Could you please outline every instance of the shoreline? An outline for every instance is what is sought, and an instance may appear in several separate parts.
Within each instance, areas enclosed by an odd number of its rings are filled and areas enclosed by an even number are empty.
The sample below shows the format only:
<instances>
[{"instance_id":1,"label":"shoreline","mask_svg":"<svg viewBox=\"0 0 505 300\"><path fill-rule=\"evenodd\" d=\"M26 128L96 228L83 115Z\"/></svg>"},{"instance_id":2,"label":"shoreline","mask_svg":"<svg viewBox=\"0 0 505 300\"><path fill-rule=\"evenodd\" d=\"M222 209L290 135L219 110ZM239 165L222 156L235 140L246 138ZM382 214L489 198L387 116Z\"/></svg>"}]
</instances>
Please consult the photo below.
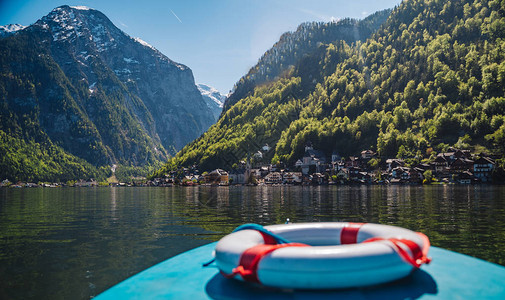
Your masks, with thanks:
<instances>
[{"instance_id":1,"label":"shoreline","mask_svg":"<svg viewBox=\"0 0 505 300\"><path fill-rule=\"evenodd\" d=\"M209 187L213 188L226 187L285 187L296 186L307 187L330 186L340 186L344 187L359 186L444 186L448 185L453 186L504 186L504 183L472 183L464 184L453 182L437 182L428 184L416 183L389 184L375 183L350 183L342 184L338 183L316 184L287 184L289 183L281 184L235 184L223 185L201 184L185 185L181 184L165 185L149 185L145 184L141 185L133 185L129 184L121 185L101 185L79 186L69 186L65 184L46 184L42 185L34 184L28 184L22 185L16 184L5 186L0 186L0 189L4 188L7 189L19 189L52 188L128 188L132 187L155 188L172 188L181 187L185 188L198 187Z\"/></svg>"}]
</instances>

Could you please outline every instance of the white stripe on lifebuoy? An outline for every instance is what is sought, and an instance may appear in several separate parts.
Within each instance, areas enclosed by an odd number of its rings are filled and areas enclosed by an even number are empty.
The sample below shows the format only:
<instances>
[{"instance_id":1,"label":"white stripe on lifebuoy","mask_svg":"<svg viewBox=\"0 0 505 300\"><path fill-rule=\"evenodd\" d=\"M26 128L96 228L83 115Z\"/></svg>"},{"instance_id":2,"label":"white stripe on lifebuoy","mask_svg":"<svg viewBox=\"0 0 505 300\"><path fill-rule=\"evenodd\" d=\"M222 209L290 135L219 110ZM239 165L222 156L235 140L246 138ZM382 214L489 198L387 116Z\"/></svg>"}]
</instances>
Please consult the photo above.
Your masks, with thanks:
<instances>
[{"instance_id":1,"label":"white stripe on lifebuoy","mask_svg":"<svg viewBox=\"0 0 505 300\"><path fill-rule=\"evenodd\" d=\"M333 223L310 223L288 224L267 226L264 228L292 242L307 244L312 247L288 247L280 248L266 255L260 260L257 270L257 278L261 284L274 287L296 289L323 289L357 287L379 284L403 278L412 272L416 268L398 253L403 252L413 255L410 249L401 243L393 243L389 239L408 240L414 242L426 256L429 245L429 240L410 230L393 226L367 223L360 225L356 238L356 244L341 245L340 238L343 230L354 223L331 222ZM221 272L228 274L233 273L235 268L239 265L242 253L250 248L264 243L264 239L261 233L255 230L248 229L229 234L221 239L217 244L215 253L217 265ZM383 239L377 241L361 243L369 239L378 237ZM243 279L236 274L235 279Z\"/></svg>"}]
</instances>

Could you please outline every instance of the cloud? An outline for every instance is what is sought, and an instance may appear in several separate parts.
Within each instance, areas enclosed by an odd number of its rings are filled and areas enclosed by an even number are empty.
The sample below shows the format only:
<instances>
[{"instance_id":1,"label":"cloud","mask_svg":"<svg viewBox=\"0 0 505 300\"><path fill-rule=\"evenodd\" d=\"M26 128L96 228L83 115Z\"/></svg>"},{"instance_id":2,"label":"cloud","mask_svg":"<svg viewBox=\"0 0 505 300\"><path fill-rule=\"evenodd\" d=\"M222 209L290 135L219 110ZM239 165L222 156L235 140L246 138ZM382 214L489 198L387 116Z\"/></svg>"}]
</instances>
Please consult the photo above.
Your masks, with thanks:
<instances>
[{"instance_id":1,"label":"cloud","mask_svg":"<svg viewBox=\"0 0 505 300\"><path fill-rule=\"evenodd\" d=\"M174 13L174 11L170 9L170 10L172 13L177 19L181 24L183 23L179 17Z\"/></svg>"},{"instance_id":2,"label":"cloud","mask_svg":"<svg viewBox=\"0 0 505 300\"><path fill-rule=\"evenodd\" d=\"M121 21L119 21L119 24L124 27L128 28L128 26L124 23Z\"/></svg>"}]
</instances>

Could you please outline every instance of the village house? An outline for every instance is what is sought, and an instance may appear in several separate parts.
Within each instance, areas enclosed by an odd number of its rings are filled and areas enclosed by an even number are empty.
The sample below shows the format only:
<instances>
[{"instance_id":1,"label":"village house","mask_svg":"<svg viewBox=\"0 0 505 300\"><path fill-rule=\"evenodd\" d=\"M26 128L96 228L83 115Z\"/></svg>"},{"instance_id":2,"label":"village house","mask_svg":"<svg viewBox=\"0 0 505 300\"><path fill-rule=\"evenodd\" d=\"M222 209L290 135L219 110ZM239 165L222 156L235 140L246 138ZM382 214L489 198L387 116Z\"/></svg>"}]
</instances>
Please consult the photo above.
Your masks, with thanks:
<instances>
[{"instance_id":1,"label":"village house","mask_svg":"<svg viewBox=\"0 0 505 300\"><path fill-rule=\"evenodd\" d=\"M229 177L228 173L224 170L220 169L216 169L211 172L204 175L205 183L212 184L227 185L229 182Z\"/></svg>"},{"instance_id":2,"label":"village house","mask_svg":"<svg viewBox=\"0 0 505 300\"><path fill-rule=\"evenodd\" d=\"M454 179L455 182L461 184L471 184L475 179L474 175L470 172L469 171L465 171L463 172L462 172L455 174Z\"/></svg>"},{"instance_id":3,"label":"village house","mask_svg":"<svg viewBox=\"0 0 505 300\"><path fill-rule=\"evenodd\" d=\"M326 157L325 159L324 153L318 150L314 150L311 144L309 142L305 147L305 152L303 157L301 166L302 174L306 175L311 173L318 172L323 172L325 169Z\"/></svg>"},{"instance_id":4,"label":"village house","mask_svg":"<svg viewBox=\"0 0 505 300\"><path fill-rule=\"evenodd\" d=\"M493 171L495 167L495 162L491 158L483 156L481 156L481 157L474 161L473 170L473 175L477 178L483 182L487 182L491 181L491 176Z\"/></svg>"},{"instance_id":5,"label":"village house","mask_svg":"<svg viewBox=\"0 0 505 300\"><path fill-rule=\"evenodd\" d=\"M465 157L459 157L455 159L454 159L450 165L449 168L450 172L453 173L463 172L467 170L471 170L474 164L474 161L469 159Z\"/></svg>"},{"instance_id":6,"label":"village house","mask_svg":"<svg viewBox=\"0 0 505 300\"><path fill-rule=\"evenodd\" d=\"M471 155L469 150L461 150L456 148L450 147L447 152L441 153L438 154L437 157L442 157L450 164L455 160L459 158L463 158L461 159L467 158L471 158Z\"/></svg>"},{"instance_id":7,"label":"village house","mask_svg":"<svg viewBox=\"0 0 505 300\"><path fill-rule=\"evenodd\" d=\"M365 150L361 151L361 158L364 160L369 160L375 157L376 155L376 153L374 151L370 150Z\"/></svg>"},{"instance_id":8,"label":"village house","mask_svg":"<svg viewBox=\"0 0 505 300\"><path fill-rule=\"evenodd\" d=\"M283 175L283 183L292 184L298 184L302 183L302 173L300 172L285 172Z\"/></svg>"},{"instance_id":9,"label":"village house","mask_svg":"<svg viewBox=\"0 0 505 300\"><path fill-rule=\"evenodd\" d=\"M199 182L201 178L201 176L199 175L191 174L184 177L186 178L184 179L195 182Z\"/></svg>"},{"instance_id":10,"label":"village house","mask_svg":"<svg viewBox=\"0 0 505 300\"><path fill-rule=\"evenodd\" d=\"M430 164L426 163L420 163L414 167L417 169L422 173L423 173L428 170L431 170L432 169Z\"/></svg>"},{"instance_id":11,"label":"village house","mask_svg":"<svg viewBox=\"0 0 505 300\"><path fill-rule=\"evenodd\" d=\"M248 183L250 175L251 172L244 168L243 169L239 169L233 170L229 172L229 182L232 184L244 184Z\"/></svg>"},{"instance_id":12,"label":"village house","mask_svg":"<svg viewBox=\"0 0 505 300\"><path fill-rule=\"evenodd\" d=\"M439 174L443 173L447 173L447 170L449 166L449 163L446 157L444 156L440 156L440 155L436 157L436 158L431 164L433 168L434 171Z\"/></svg>"},{"instance_id":13,"label":"village house","mask_svg":"<svg viewBox=\"0 0 505 300\"><path fill-rule=\"evenodd\" d=\"M172 186L176 181L174 175L175 172L170 172L169 174L165 174L163 177L159 178L155 178L151 181L149 181L146 183L150 186L162 186L160 187ZM119 184L120 183L113 182L108 185L113 186L118 186Z\"/></svg>"},{"instance_id":14,"label":"village house","mask_svg":"<svg viewBox=\"0 0 505 300\"><path fill-rule=\"evenodd\" d=\"M283 178L281 173L279 172L271 172L265 176L264 179L266 184L279 184L283 182Z\"/></svg>"},{"instance_id":15,"label":"village house","mask_svg":"<svg viewBox=\"0 0 505 300\"><path fill-rule=\"evenodd\" d=\"M356 156L350 156L345 162L345 167L348 168L356 167L357 168L361 167L361 165L360 158Z\"/></svg>"},{"instance_id":16,"label":"village house","mask_svg":"<svg viewBox=\"0 0 505 300\"><path fill-rule=\"evenodd\" d=\"M196 174L188 174L190 175L185 175L182 179L182 184L186 186L190 186L199 184L199 182L204 180L204 177L200 175Z\"/></svg>"},{"instance_id":17,"label":"village house","mask_svg":"<svg viewBox=\"0 0 505 300\"><path fill-rule=\"evenodd\" d=\"M394 179L400 179L402 182L411 180L410 179L410 168L406 167L397 167L393 169L391 173L391 177Z\"/></svg>"},{"instance_id":18,"label":"village house","mask_svg":"<svg viewBox=\"0 0 505 300\"><path fill-rule=\"evenodd\" d=\"M414 167L409 170L409 182L412 183L422 183L422 182L424 178L423 173L424 171L425 170L418 167Z\"/></svg>"},{"instance_id":19,"label":"village house","mask_svg":"<svg viewBox=\"0 0 505 300\"><path fill-rule=\"evenodd\" d=\"M404 161L400 159L387 159L386 162L387 168L387 172L391 172L394 168L399 167L403 167L404 165Z\"/></svg>"}]
</instances>

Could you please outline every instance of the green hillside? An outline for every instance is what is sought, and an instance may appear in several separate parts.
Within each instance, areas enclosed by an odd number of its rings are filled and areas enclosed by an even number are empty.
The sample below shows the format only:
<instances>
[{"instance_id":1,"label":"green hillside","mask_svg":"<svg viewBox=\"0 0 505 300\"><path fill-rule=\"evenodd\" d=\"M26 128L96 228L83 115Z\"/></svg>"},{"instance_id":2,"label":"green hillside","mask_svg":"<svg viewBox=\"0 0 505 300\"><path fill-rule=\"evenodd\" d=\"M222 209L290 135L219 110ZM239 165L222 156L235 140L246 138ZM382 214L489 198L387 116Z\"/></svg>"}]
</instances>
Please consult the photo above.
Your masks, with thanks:
<instances>
[{"instance_id":1,"label":"green hillside","mask_svg":"<svg viewBox=\"0 0 505 300\"><path fill-rule=\"evenodd\" d=\"M252 93L235 102L204 135L184 148L155 175L160 175L173 168L198 164L201 171L219 167L229 168L267 143L275 148L267 156L267 160L291 164L303 154L303 147L309 141L328 155L335 151L344 156L353 155L366 148L375 149L381 157L428 158L452 145L505 155L505 1L433 1L407 0L394 10L382 27L367 40L350 43L343 41L320 45L316 50L302 58L280 78L265 84L255 86Z\"/></svg>"},{"instance_id":2,"label":"green hillside","mask_svg":"<svg viewBox=\"0 0 505 300\"><path fill-rule=\"evenodd\" d=\"M106 167L96 167L83 160L69 154L59 147L54 145L47 139L43 142L39 143L32 139L25 140L21 138L16 138L0 130L0 178L13 180L17 180L21 179L32 182L44 181L59 182L80 179L94 178L102 180L111 175L110 168Z\"/></svg>"},{"instance_id":3,"label":"green hillside","mask_svg":"<svg viewBox=\"0 0 505 300\"><path fill-rule=\"evenodd\" d=\"M116 92L90 94L87 85L81 81L69 79L50 55L48 51L39 45L43 35L27 33L0 40L0 47L0 128L2 136L1 150L3 155L0 164L0 178L15 180L49 181L79 179L94 177L104 178L104 173L98 170L110 169L106 166L112 159L124 164L144 165L156 163L161 157L148 147L152 142L127 110L121 90L121 84L102 66L97 63L96 72L100 77L106 91L109 83Z\"/></svg>"}]
</instances>

